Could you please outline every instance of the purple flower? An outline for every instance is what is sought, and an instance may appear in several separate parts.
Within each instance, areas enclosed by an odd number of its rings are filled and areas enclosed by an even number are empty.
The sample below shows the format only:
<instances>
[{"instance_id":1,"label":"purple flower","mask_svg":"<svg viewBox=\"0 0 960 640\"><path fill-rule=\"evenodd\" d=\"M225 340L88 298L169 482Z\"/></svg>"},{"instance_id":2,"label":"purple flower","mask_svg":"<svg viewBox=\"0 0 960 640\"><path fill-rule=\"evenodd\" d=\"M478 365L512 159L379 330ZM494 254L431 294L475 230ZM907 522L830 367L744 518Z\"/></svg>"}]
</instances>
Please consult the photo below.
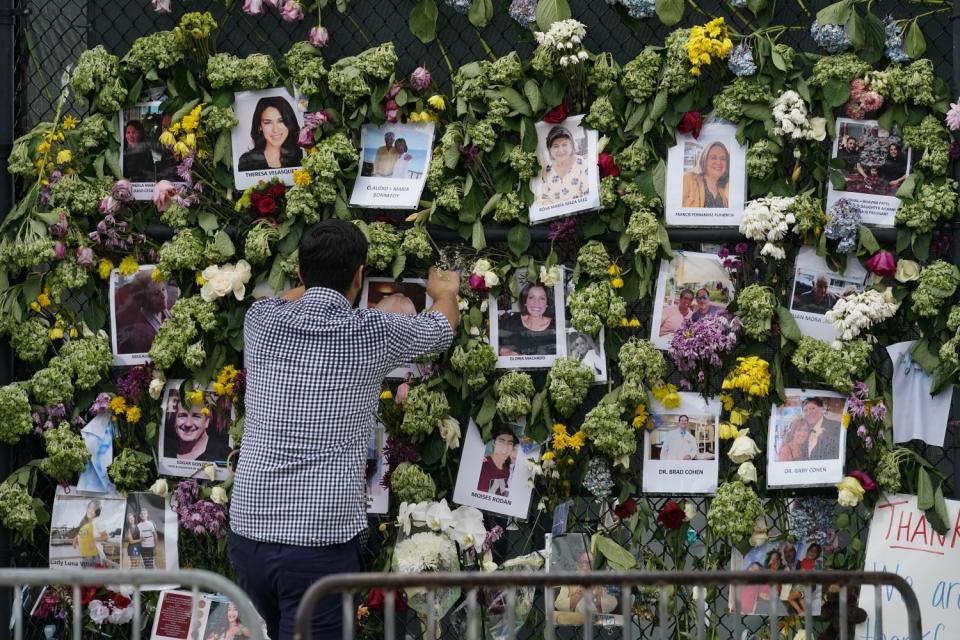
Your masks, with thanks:
<instances>
[{"instance_id":1,"label":"purple flower","mask_svg":"<svg viewBox=\"0 0 960 640\"><path fill-rule=\"evenodd\" d=\"M875 421L881 421L885 418L887 411L885 404L882 401L877 403L871 407L871 415Z\"/></svg>"},{"instance_id":2,"label":"purple flower","mask_svg":"<svg viewBox=\"0 0 960 640\"><path fill-rule=\"evenodd\" d=\"M164 13L171 13L171 0L151 0L153 8L155 12Z\"/></svg>"},{"instance_id":3,"label":"purple flower","mask_svg":"<svg viewBox=\"0 0 960 640\"><path fill-rule=\"evenodd\" d=\"M54 243L55 258L59 260L63 260L66 257L67 251L66 247L62 241L58 240Z\"/></svg>"},{"instance_id":4,"label":"purple flower","mask_svg":"<svg viewBox=\"0 0 960 640\"><path fill-rule=\"evenodd\" d=\"M319 25L310 29L308 37L310 43L317 48L323 48L328 45L330 36L328 30L324 27Z\"/></svg>"},{"instance_id":5,"label":"purple flower","mask_svg":"<svg viewBox=\"0 0 960 640\"><path fill-rule=\"evenodd\" d=\"M133 199L133 190L131 182L126 179L121 179L114 184L112 188L112 194L115 199L121 202L127 202Z\"/></svg>"},{"instance_id":6,"label":"purple flower","mask_svg":"<svg viewBox=\"0 0 960 640\"><path fill-rule=\"evenodd\" d=\"M717 253L718 257L722 259L726 259L730 255L729 250L725 244L720 247Z\"/></svg>"},{"instance_id":7,"label":"purple flower","mask_svg":"<svg viewBox=\"0 0 960 640\"><path fill-rule=\"evenodd\" d=\"M697 371L704 370L708 367L720 367L724 364L721 355L730 352L736 344L741 323L739 319L722 313L706 316L696 321L685 320L679 329L675 332L671 341L669 353L680 372Z\"/></svg>"},{"instance_id":8,"label":"purple flower","mask_svg":"<svg viewBox=\"0 0 960 640\"><path fill-rule=\"evenodd\" d=\"M955 160L960 158L960 143L952 142L949 147L949 154L951 158Z\"/></svg>"},{"instance_id":9,"label":"purple flower","mask_svg":"<svg viewBox=\"0 0 960 640\"><path fill-rule=\"evenodd\" d=\"M108 408L111 398L109 394L101 392L89 407L88 412L95 415L101 413Z\"/></svg>"},{"instance_id":10,"label":"purple flower","mask_svg":"<svg viewBox=\"0 0 960 640\"><path fill-rule=\"evenodd\" d=\"M76 251L76 260L79 265L85 267L93 266L94 254L92 249L88 247L78 247Z\"/></svg>"},{"instance_id":11,"label":"purple flower","mask_svg":"<svg viewBox=\"0 0 960 640\"><path fill-rule=\"evenodd\" d=\"M472 166L480 152L479 148L473 145L466 147L460 143L459 148L461 160L465 168L469 169Z\"/></svg>"},{"instance_id":12,"label":"purple flower","mask_svg":"<svg viewBox=\"0 0 960 640\"><path fill-rule=\"evenodd\" d=\"M106 215L112 214L118 211L121 205L122 204L112 196L106 196L101 201L98 208L99 212Z\"/></svg>"},{"instance_id":13,"label":"purple flower","mask_svg":"<svg viewBox=\"0 0 960 640\"><path fill-rule=\"evenodd\" d=\"M317 112L307 113L304 114L304 127L306 128L315 129L321 126L325 123L329 121L330 117L325 111L318 111Z\"/></svg>"},{"instance_id":14,"label":"purple flower","mask_svg":"<svg viewBox=\"0 0 960 640\"><path fill-rule=\"evenodd\" d=\"M153 363L149 363L136 366L130 369L117 380L117 392L128 400L137 404L147 391L151 382L154 367Z\"/></svg>"},{"instance_id":15,"label":"purple flower","mask_svg":"<svg viewBox=\"0 0 960 640\"><path fill-rule=\"evenodd\" d=\"M852 417L859 418L863 418L867 416L866 408L862 399L856 395L850 395L847 400L847 411Z\"/></svg>"},{"instance_id":16,"label":"purple flower","mask_svg":"<svg viewBox=\"0 0 960 640\"><path fill-rule=\"evenodd\" d=\"M62 212L58 214L58 219L56 223L52 224L49 228L50 233L55 237L63 237L67 232L69 228L69 222L64 214Z\"/></svg>"},{"instance_id":17,"label":"purple flower","mask_svg":"<svg viewBox=\"0 0 960 640\"><path fill-rule=\"evenodd\" d=\"M282 20L289 22L295 22L303 19L304 15L299 0L287 0L280 9Z\"/></svg>"},{"instance_id":18,"label":"purple flower","mask_svg":"<svg viewBox=\"0 0 960 640\"><path fill-rule=\"evenodd\" d=\"M736 254L741 255L746 254L749 249L749 244L745 242L741 242L736 244L734 250Z\"/></svg>"},{"instance_id":19,"label":"purple flower","mask_svg":"<svg viewBox=\"0 0 960 640\"><path fill-rule=\"evenodd\" d=\"M485 552L491 548L493 544L499 540L504 533L503 527L499 525L496 525L488 532L482 546L481 552Z\"/></svg>"},{"instance_id":20,"label":"purple flower","mask_svg":"<svg viewBox=\"0 0 960 640\"><path fill-rule=\"evenodd\" d=\"M298 136L297 144L302 147L309 147L315 145L315 139L314 134L312 129L305 127L300 129Z\"/></svg>"},{"instance_id":21,"label":"purple flower","mask_svg":"<svg viewBox=\"0 0 960 640\"><path fill-rule=\"evenodd\" d=\"M863 471L857 470L853 470L848 473L848 475L858 480L865 491L872 491L876 488L876 484L870 475Z\"/></svg>"},{"instance_id":22,"label":"purple flower","mask_svg":"<svg viewBox=\"0 0 960 640\"><path fill-rule=\"evenodd\" d=\"M862 399L866 399L869 394L869 389L866 383L862 381L858 381L854 386L854 394Z\"/></svg>"},{"instance_id":23,"label":"purple flower","mask_svg":"<svg viewBox=\"0 0 960 640\"><path fill-rule=\"evenodd\" d=\"M409 76L409 83L412 88L417 91L423 91L430 87L432 83L432 77L429 71L426 67L421 66L416 68Z\"/></svg>"},{"instance_id":24,"label":"purple flower","mask_svg":"<svg viewBox=\"0 0 960 640\"><path fill-rule=\"evenodd\" d=\"M263 0L245 0L242 9L248 15L261 15L264 11L264 4Z\"/></svg>"},{"instance_id":25,"label":"purple flower","mask_svg":"<svg viewBox=\"0 0 960 640\"><path fill-rule=\"evenodd\" d=\"M866 425L860 424L857 430L857 435L862 438L867 435Z\"/></svg>"},{"instance_id":26,"label":"purple flower","mask_svg":"<svg viewBox=\"0 0 960 640\"><path fill-rule=\"evenodd\" d=\"M551 241L558 241L573 236L576 232L576 218L570 217L555 222L550 225L547 238Z\"/></svg>"}]
</instances>

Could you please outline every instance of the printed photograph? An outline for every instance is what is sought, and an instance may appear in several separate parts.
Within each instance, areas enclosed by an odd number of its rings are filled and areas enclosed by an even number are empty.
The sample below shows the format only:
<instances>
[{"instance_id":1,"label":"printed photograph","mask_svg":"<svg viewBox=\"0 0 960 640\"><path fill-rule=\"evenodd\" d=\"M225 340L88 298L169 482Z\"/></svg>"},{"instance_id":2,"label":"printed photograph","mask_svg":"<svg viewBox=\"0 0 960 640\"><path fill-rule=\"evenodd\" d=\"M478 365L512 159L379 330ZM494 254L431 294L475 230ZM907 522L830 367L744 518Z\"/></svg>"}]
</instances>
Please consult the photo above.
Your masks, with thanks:
<instances>
[{"instance_id":1,"label":"printed photograph","mask_svg":"<svg viewBox=\"0 0 960 640\"><path fill-rule=\"evenodd\" d=\"M503 292L499 298L492 298L489 306L491 343L498 355L497 368L548 368L558 355L565 355L566 349L564 291L561 285L550 287L527 280L527 269L520 269L514 274L517 296L513 297L510 292L510 287L503 287Z\"/></svg>"},{"instance_id":2,"label":"printed photograph","mask_svg":"<svg viewBox=\"0 0 960 640\"><path fill-rule=\"evenodd\" d=\"M595 338L589 334L571 328L567 330L566 351L567 357L574 358L593 372L595 382L604 382L607 378L607 370L603 342L603 331Z\"/></svg>"},{"instance_id":3,"label":"printed photograph","mask_svg":"<svg viewBox=\"0 0 960 640\"><path fill-rule=\"evenodd\" d=\"M382 125L364 124L361 130L361 150L357 178L350 200L351 206L397 209L417 208L426 180L426 173L431 160L434 131L434 123L389 123Z\"/></svg>"},{"instance_id":4,"label":"printed photograph","mask_svg":"<svg viewBox=\"0 0 960 640\"><path fill-rule=\"evenodd\" d=\"M212 595L204 593L197 594L196 603L191 592L178 590L165 590L161 592L153 622L150 640L200 640L205 637L203 633L209 615Z\"/></svg>"},{"instance_id":5,"label":"printed photograph","mask_svg":"<svg viewBox=\"0 0 960 640\"><path fill-rule=\"evenodd\" d=\"M303 122L303 113L292 95L283 87L258 91L242 91L235 94L234 110L239 121L231 135L235 185L240 190L256 185L261 180L276 177L286 185L293 185L292 171L302 165L303 152L297 141Z\"/></svg>"},{"instance_id":6,"label":"printed photograph","mask_svg":"<svg viewBox=\"0 0 960 640\"><path fill-rule=\"evenodd\" d=\"M723 313L734 296L732 281L720 258L711 254L685 252L675 254L673 261L662 260L657 282L656 299L660 301L660 305L655 305L652 326L651 339L658 348L667 349L674 333L686 322L694 323L705 317Z\"/></svg>"},{"instance_id":7,"label":"printed photograph","mask_svg":"<svg viewBox=\"0 0 960 640\"><path fill-rule=\"evenodd\" d=\"M165 386L163 398L164 416L158 444L159 467L160 473L185 477L193 476L209 463L215 463L217 479L226 479L231 475L227 460L232 448L229 432L233 417L231 404L228 398L218 396L209 390L195 396L196 391L188 393L181 390L182 380L169 380Z\"/></svg>"},{"instance_id":8,"label":"printed photograph","mask_svg":"<svg viewBox=\"0 0 960 640\"><path fill-rule=\"evenodd\" d=\"M122 536L127 501L121 496L99 496L91 494L82 494L74 488L67 494L62 487L58 487L53 506L50 527L49 568L73 567L86 568L120 568Z\"/></svg>"},{"instance_id":9,"label":"printed photograph","mask_svg":"<svg viewBox=\"0 0 960 640\"><path fill-rule=\"evenodd\" d=\"M654 414L652 417L655 427L650 431L648 460L676 461L681 460L713 460L716 456L715 440L716 432L716 415L664 415Z\"/></svg>"},{"instance_id":10,"label":"printed photograph","mask_svg":"<svg viewBox=\"0 0 960 640\"><path fill-rule=\"evenodd\" d=\"M161 109L161 101L150 101L135 104L120 111L120 129L122 133L120 158L121 174L134 185L134 197L138 200L148 200L152 198L153 185L160 180L167 180L175 183L182 181L177 172L177 162L170 148L160 143L160 135L172 125L172 114L164 114Z\"/></svg>"},{"instance_id":11,"label":"printed photograph","mask_svg":"<svg viewBox=\"0 0 960 640\"><path fill-rule=\"evenodd\" d=\"M374 427L367 451L367 467L366 471L367 483L367 506L366 510L368 514L384 514L388 512L389 504L389 490L382 483L386 468L386 461L384 451L387 438L384 426L378 422Z\"/></svg>"},{"instance_id":12,"label":"printed photograph","mask_svg":"<svg viewBox=\"0 0 960 640\"><path fill-rule=\"evenodd\" d=\"M648 405L650 423L644 431L642 481L643 491L653 493L692 494L711 494L715 492L718 484L719 463L717 455L718 447L718 426L722 405L716 400L705 401L700 395L690 392L680 392L680 404L676 407L668 409L651 397Z\"/></svg>"},{"instance_id":13,"label":"printed photograph","mask_svg":"<svg viewBox=\"0 0 960 640\"><path fill-rule=\"evenodd\" d=\"M815 390L786 389L786 399L782 405L774 405L771 415L768 442L768 485L773 486L810 486L836 483L842 480L846 430L842 426L846 398L837 393Z\"/></svg>"},{"instance_id":14,"label":"printed photograph","mask_svg":"<svg viewBox=\"0 0 960 640\"><path fill-rule=\"evenodd\" d=\"M141 265L136 273L131 276L122 276L115 268L110 277L111 340L115 366L138 365L149 361L148 352L160 326L170 315L170 311L180 294L179 288L173 283L153 280L154 265Z\"/></svg>"},{"instance_id":15,"label":"printed photograph","mask_svg":"<svg viewBox=\"0 0 960 640\"><path fill-rule=\"evenodd\" d=\"M790 303L791 312L803 334L829 341L835 340L838 336L836 328L825 319L824 315L831 310L839 298L849 293L863 291L868 273L854 255L848 255L847 266L843 274L831 270L823 257L817 255L813 247L803 247L798 254L795 265L794 283Z\"/></svg>"},{"instance_id":16,"label":"printed photograph","mask_svg":"<svg viewBox=\"0 0 960 640\"><path fill-rule=\"evenodd\" d=\"M812 588L810 602L806 602L803 586L787 583L779 585L743 585L736 587L735 608L733 595L728 596L731 603L730 610L743 615L770 615L771 605L779 617L804 615L809 606L812 615L820 615L822 590L819 586ZM734 549L731 558L731 570L759 571L764 570L789 572L823 570L823 546L816 542L807 543L800 541L796 544L786 541L774 541L753 548L745 555Z\"/></svg>"},{"instance_id":17,"label":"printed photograph","mask_svg":"<svg viewBox=\"0 0 960 640\"><path fill-rule=\"evenodd\" d=\"M161 570L178 568L177 546L178 524L176 515L167 503L167 499L148 492L131 492L127 496L123 538L122 569L152 569Z\"/></svg>"},{"instance_id":18,"label":"printed photograph","mask_svg":"<svg viewBox=\"0 0 960 640\"><path fill-rule=\"evenodd\" d=\"M536 124L538 138L537 152L541 167L541 172L530 181L535 200L529 211L529 219L532 224L575 213L599 208L599 169L597 163L597 132L582 127L583 115L570 117L557 124L542 122Z\"/></svg>"},{"instance_id":19,"label":"printed photograph","mask_svg":"<svg viewBox=\"0 0 960 640\"><path fill-rule=\"evenodd\" d=\"M880 127L877 121L838 118L836 122L837 136L833 142L833 158L841 162L842 166L831 170L839 173L839 181L835 178L828 183L827 212L840 197L851 200L861 209L864 223L882 226L894 226L895 213L900 203L895 194L909 175L911 166L911 150L905 146L898 130L889 131Z\"/></svg>"},{"instance_id":20,"label":"printed photograph","mask_svg":"<svg viewBox=\"0 0 960 640\"><path fill-rule=\"evenodd\" d=\"M359 308L375 309L387 313L393 313L412 316L429 309L434 302L426 292L426 280L409 278L396 281L390 278L370 277L365 280L361 293ZM416 363L408 363L393 370L386 375L390 379L404 379L421 376L421 372Z\"/></svg>"},{"instance_id":21,"label":"printed photograph","mask_svg":"<svg viewBox=\"0 0 960 640\"><path fill-rule=\"evenodd\" d=\"M585 622L588 606L595 626L619 626L623 624L620 593L618 588L610 586L585 587L580 585L564 585L549 591L554 599L553 606L554 624L558 626L580 626ZM590 550L590 538L588 534L578 533L570 533L564 535L551 537L551 547L549 559L548 572L570 572L589 573L595 570L593 566L595 560Z\"/></svg>"},{"instance_id":22,"label":"printed photograph","mask_svg":"<svg viewBox=\"0 0 960 640\"><path fill-rule=\"evenodd\" d=\"M677 135L677 144L668 150L666 214L667 225L694 226L738 225L743 210L746 190L746 146L736 141L736 126L724 124L711 124L703 127L698 139L689 134Z\"/></svg>"},{"instance_id":23,"label":"printed photograph","mask_svg":"<svg viewBox=\"0 0 960 640\"><path fill-rule=\"evenodd\" d=\"M530 462L539 461L540 445L523 437L524 425L505 422L496 416L488 436L484 437L474 422L470 420L463 444L463 451L458 471L453 500L458 504L473 506L482 510L523 519L528 515L532 490Z\"/></svg>"},{"instance_id":24,"label":"printed photograph","mask_svg":"<svg viewBox=\"0 0 960 640\"><path fill-rule=\"evenodd\" d=\"M245 621L241 619L238 608L231 601L218 598L211 598L209 602L209 613L207 617L206 624L202 637L205 640L241 640L251 635L248 626L252 623L260 625L260 621Z\"/></svg>"}]
</instances>

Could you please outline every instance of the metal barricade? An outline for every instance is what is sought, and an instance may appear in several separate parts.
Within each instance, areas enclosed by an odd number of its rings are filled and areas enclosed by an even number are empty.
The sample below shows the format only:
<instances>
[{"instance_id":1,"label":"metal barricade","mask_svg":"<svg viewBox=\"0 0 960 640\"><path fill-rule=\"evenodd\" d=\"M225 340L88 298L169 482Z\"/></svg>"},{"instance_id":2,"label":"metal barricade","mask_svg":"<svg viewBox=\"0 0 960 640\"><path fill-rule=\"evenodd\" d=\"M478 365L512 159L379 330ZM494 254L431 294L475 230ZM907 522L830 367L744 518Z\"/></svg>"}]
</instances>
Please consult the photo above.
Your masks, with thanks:
<instances>
[{"instance_id":1,"label":"metal barricade","mask_svg":"<svg viewBox=\"0 0 960 640\"><path fill-rule=\"evenodd\" d=\"M222 576L208 571L196 570L178 570L56 569L0 569L0 587L14 587L14 640L22 640L24 622L23 617L22 588L29 586L72 586L72 635L74 640L80 640L83 629L81 598L81 587L109 585L114 586L129 586L134 588L132 599L133 614L131 640L140 640L142 623L141 600L141 588L145 586L161 586L176 585L192 588L193 600L191 620L196 614L201 591L223 594L236 606L241 619L252 621L247 627L249 634L246 640L264 640L259 614L245 594L237 585Z\"/></svg>"},{"instance_id":2,"label":"metal barricade","mask_svg":"<svg viewBox=\"0 0 960 640\"><path fill-rule=\"evenodd\" d=\"M807 602L811 601L812 587L819 585L839 585L839 640L848 640L848 588L872 585L876 588L874 626L878 639L883 637L880 590L882 586L893 587L900 593L908 613L908 640L922 640L921 616L916 595L905 579L893 573L852 571L824 571L780 572L764 570L760 571L672 572L572 572L542 573L506 572L488 573L474 572L405 574L361 573L330 576L313 584L299 604L296 621L295 640L310 640L313 614L320 599L329 594L342 593L343 638L353 638L356 610L353 597L356 592L375 588L384 589L384 639L396 639L395 616L395 590L413 587L426 588L431 613L433 595L437 589L458 587L466 591L467 632L465 640L478 640L478 588L507 588L507 638L516 638L517 627L514 608L517 588L544 588L545 638L551 640L555 637L552 591L559 585L620 587L622 611L631 613L623 627L622 639L631 640L637 637L632 615L632 587L659 587L657 640L665 640L672 636L668 628L668 587L692 587L696 601L696 626L690 638L704 640L708 637L705 586L730 586L729 602L735 611L739 588L748 585L773 586L788 584L802 587ZM781 638L776 600L769 597L769 628L773 639ZM593 637L591 598L585 598L586 611L582 625L582 637L587 640ZM437 620L429 612L423 629L426 640L435 640ZM814 639L812 613L808 606L804 618L804 630L808 639ZM734 615L739 627L741 615ZM732 637L739 637L737 627Z\"/></svg>"}]
</instances>

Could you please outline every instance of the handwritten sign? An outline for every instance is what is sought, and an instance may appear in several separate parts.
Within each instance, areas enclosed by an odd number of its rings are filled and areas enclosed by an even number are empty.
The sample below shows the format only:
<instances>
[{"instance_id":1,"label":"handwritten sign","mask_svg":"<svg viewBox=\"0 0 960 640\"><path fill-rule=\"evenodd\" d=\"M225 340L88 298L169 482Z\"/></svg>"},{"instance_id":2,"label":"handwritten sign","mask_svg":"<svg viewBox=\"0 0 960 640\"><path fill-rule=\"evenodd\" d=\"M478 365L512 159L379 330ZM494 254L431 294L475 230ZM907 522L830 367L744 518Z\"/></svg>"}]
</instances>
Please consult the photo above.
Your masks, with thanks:
<instances>
[{"instance_id":1,"label":"handwritten sign","mask_svg":"<svg viewBox=\"0 0 960 640\"><path fill-rule=\"evenodd\" d=\"M949 527L946 535L938 534L917 507L917 496L891 495L875 507L868 537L865 565L866 571L888 571L902 576L911 585L919 600L925 640L945 640L960 637L960 530L960 502L946 500ZM857 640L898 640L907 638L907 612L902 599L896 589L884 586L882 592L883 634L877 634L874 606L875 589L863 588L858 605L868 612L868 620L857 627Z\"/></svg>"}]
</instances>

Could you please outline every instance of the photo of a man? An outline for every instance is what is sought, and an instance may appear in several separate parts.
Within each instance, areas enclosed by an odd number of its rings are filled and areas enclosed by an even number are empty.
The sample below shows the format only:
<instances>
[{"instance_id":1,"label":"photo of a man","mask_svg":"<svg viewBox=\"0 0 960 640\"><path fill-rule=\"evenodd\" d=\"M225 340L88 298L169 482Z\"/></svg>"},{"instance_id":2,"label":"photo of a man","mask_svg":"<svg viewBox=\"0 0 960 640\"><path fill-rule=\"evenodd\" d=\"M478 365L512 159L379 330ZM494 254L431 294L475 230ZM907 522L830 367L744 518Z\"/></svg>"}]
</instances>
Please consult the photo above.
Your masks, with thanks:
<instances>
[{"instance_id":1,"label":"photo of a man","mask_svg":"<svg viewBox=\"0 0 960 640\"><path fill-rule=\"evenodd\" d=\"M379 177L392 177L395 165L399 157L399 152L394 148L395 134L389 131L384 134L384 144L377 148L372 168L372 175Z\"/></svg>"},{"instance_id":2,"label":"photo of a man","mask_svg":"<svg viewBox=\"0 0 960 640\"><path fill-rule=\"evenodd\" d=\"M382 125L366 124L362 126L360 138L361 147L358 164L358 174L350 198L350 206L392 209L411 209L417 206L426 181L426 172L431 162L434 127L433 123L386 123Z\"/></svg>"},{"instance_id":3,"label":"photo of a man","mask_svg":"<svg viewBox=\"0 0 960 640\"><path fill-rule=\"evenodd\" d=\"M817 397L804 399L802 406L802 422L809 428L809 435L805 444L805 459L812 460L835 459L839 454L840 428L840 421L826 419L823 400Z\"/></svg>"},{"instance_id":4,"label":"photo of a man","mask_svg":"<svg viewBox=\"0 0 960 640\"><path fill-rule=\"evenodd\" d=\"M491 442L486 445L486 449L489 453L484 457L477 485L477 490L486 493L490 493L505 497L509 496L509 483L512 471L518 457L519 449L519 441L511 426L502 423L494 425Z\"/></svg>"},{"instance_id":5,"label":"photo of a man","mask_svg":"<svg viewBox=\"0 0 960 640\"><path fill-rule=\"evenodd\" d=\"M660 460L693 460L699 452L696 439L690 430L689 417L685 415L679 415L677 428L666 433L663 440L660 455Z\"/></svg>"},{"instance_id":6,"label":"photo of a man","mask_svg":"<svg viewBox=\"0 0 960 640\"><path fill-rule=\"evenodd\" d=\"M734 294L732 281L720 258L715 254L687 252L676 252L672 260L661 260L657 282L653 317L651 325L651 340L659 349L668 349L675 332L681 329L685 322L695 323L709 317L724 313Z\"/></svg>"},{"instance_id":7,"label":"photo of a man","mask_svg":"<svg viewBox=\"0 0 960 640\"><path fill-rule=\"evenodd\" d=\"M803 287L802 282L798 279L795 286L793 310L820 314L824 314L832 309L838 298L836 294L829 291L830 277L826 274L819 274L814 279L811 287Z\"/></svg>"},{"instance_id":8,"label":"photo of a man","mask_svg":"<svg viewBox=\"0 0 960 640\"><path fill-rule=\"evenodd\" d=\"M164 281L153 280L154 265L143 265L132 277L121 276L116 269L111 276L111 312L114 361L118 365L136 364L147 360L147 354L160 327L170 316L170 310L179 296L179 288Z\"/></svg>"}]
</instances>

